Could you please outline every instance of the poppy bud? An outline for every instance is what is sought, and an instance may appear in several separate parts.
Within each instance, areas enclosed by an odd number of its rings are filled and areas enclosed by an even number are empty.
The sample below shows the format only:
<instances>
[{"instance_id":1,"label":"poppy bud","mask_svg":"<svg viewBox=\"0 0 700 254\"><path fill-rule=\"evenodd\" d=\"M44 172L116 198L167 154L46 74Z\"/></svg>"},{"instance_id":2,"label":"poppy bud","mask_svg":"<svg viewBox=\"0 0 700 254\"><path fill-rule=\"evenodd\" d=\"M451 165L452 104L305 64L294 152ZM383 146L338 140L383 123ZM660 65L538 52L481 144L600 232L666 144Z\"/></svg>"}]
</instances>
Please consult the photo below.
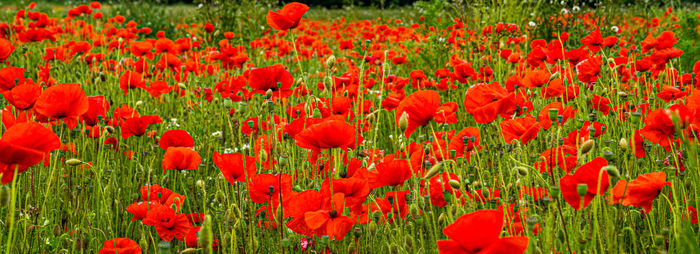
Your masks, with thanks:
<instances>
[{"instance_id":1,"label":"poppy bud","mask_svg":"<svg viewBox=\"0 0 700 254\"><path fill-rule=\"evenodd\" d=\"M603 171L604 169L608 174L610 176L615 177L619 177L620 175L618 168L614 166L610 165L603 167Z\"/></svg>"},{"instance_id":2,"label":"poppy bud","mask_svg":"<svg viewBox=\"0 0 700 254\"><path fill-rule=\"evenodd\" d=\"M139 101L136 102L135 107L137 108L143 106L144 102L139 100Z\"/></svg>"},{"instance_id":3,"label":"poppy bud","mask_svg":"<svg viewBox=\"0 0 700 254\"><path fill-rule=\"evenodd\" d=\"M373 221L369 224L368 228L370 232L376 232L377 230L377 224Z\"/></svg>"},{"instance_id":4,"label":"poppy bud","mask_svg":"<svg viewBox=\"0 0 700 254\"><path fill-rule=\"evenodd\" d=\"M184 249L184 250L179 253L181 254L191 254L198 253L199 251L198 249L194 248L188 248Z\"/></svg>"},{"instance_id":5,"label":"poppy bud","mask_svg":"<svg viewBox=\"0 0 700 254\"><path fill-rule=\"evenodd\" d=\"M587 184L583 183L577 185L577 193L582 197L586 195L588 189Z\"/></svg>"},{"instance_id":6,"label":"poppy bud","mask_svg":"<svg viewBox=\"0 0 700 254\"><path fill-rule=\"evenodd\" d=\"M548 111L548 115L550 120L553 121L557 118L559 110L560 109L554 108L550 108Z\"/></svg>"},{"instance_id":7,"label":"poppy bud","mask_svg":"<svg viewBox=\"0 0 700 254\"><path fill-rule=\"evenodd\" d=\"M114 127L110 126L106 126L105 128L109 134L111 134L115 133L115 131Z\"/></svg>"},{"instance_id":8,"label":"poppy bud","mask_svg":"<svg viewBox=\"0 0 700 254\"><path fill-rule=\"evenodd\" d=\"M348 245L347 250L349 251L346 253L355 253L355 244L354 242L350 242Z\"/></svg>"},{"instance_id":9,"label":"poppy bud","mask_svg":"<svg viewBox=\"0 0 700 254\"><path fill-rule=\"evenodd\" d=\"M179 83L177 84L180 89L185 90L187 89L187 86L183 83Z\"/></svg>"},{"instance_id":10,"label":"poppy bud","mask_svg":"<svg viewBox=\"0 0 700 254\"><path fill-rule=\"evenodd\" d=\"M404 111L401 115L399 119L398 126L401 131L405 131L407 129L408 125L409 116L408 116L407 112Z\"/></svg>"},{"instance_id":11,"label":"poppy bud","mask_svg":"<svg viewBox=\"0 0 700 254\"><path fill-rule=\"evenodd\" d=\"M267 151L265 149L261 149L259 153L258 154L260 161L263 162L267 161L268 155Z\"/></svg>"},{"instance_id":12,"label":"poppy bud","mask_svg":"<svg viewBox=\"0 0 700 254\"><path fill-rule=\"evenodd\" d=\"M331 55L326 61L326 66L332 71L334 69L336 62L336 57L333 55Z\"/></svg>"},{"instance_id":13,"label":"poppy bud","mask_svg":"<svg viewBox=\"0 0 700 254\"><path fill-rule=\"evenodd\" d=\"M549 81L551 81L557 78L559 78L560 74L559 72L556 72L554 73L550 76Z\"/></svg>"},{"instance_id":14,"label":"poppy bud","mask_svg":"<svg viewBox=\"0 0 700 254\"><path fill-rule=\"evenodd\" d=\"M204 189L205 185L204 181L200 179L201 180L197 180L196 182L196 186L199 188Z\"/></svg>"},{"instance_id":15,"label":"poppy bud","mask_svg":"<svg viewBox=\"0 0 700 254\"><path fill-rule=\"evenodd\" d=\"M439 217L438 218L438 224L440 225L444 225L446 219L446 215L444 213L440 213Z\"/></svg>"},{"instance_id":16,"label":"poppy bud","mask_svg":"<svg viewBox=\"0 0 700 254\"><path fill-rule=\"evenodd\" d=\"M238 219L241 216L239 208L234 204L232 205L231 205L227 213L227 220L230 221L231 221L235 224Z\"/></svg>"},{"instance_id":17,"label":"poppy bud","mask_svg":"<svg viewBox=\"0 0 700 254\"><path fill-rule=\"evenodd\" d=\"M226 107L229 108L233 106L233 101L229 98L227 98L223 100L223 104L225 108Z\"/></svg>"},{"instance_id":18,"label":"poppy bud","mask_svg":"<svg viewBox=\"0 0 700 254\"><path fill-rule=\"evenodd\" d=\"M629 145L628 141L624 138L622 138L619 142L619 148L622 152L626 152L629 147Z\"/></svg>"},{"instance_id":19,"label":"poppy bud","mask_svg":"<svg viewBox=\"0 0 700 254\"><path fill-rule=\"evenodd\" d=\"M584 155L591 151L595 145L595 140L591 139L589 139L583 143L580 149L581 156L582 155Z\"/></svg>"},{"instance_id":20,"label":"poppy bud","mask_svg":"<svg viewBox=\"0 0 700 254\"><path fill-rule=\"evenodd\" d=\"M224 193L219 189L217 192L216 199L219 201L225 201L226 197Z\"/></svg>"},{"instance_id":21,"label":"poppy bud","mask_svg":"<svg viewBox=\"0 0 700 254\"><path fill-rule=\"evenodd\" d=\"M415 217L419 216L420 211L417 204L411 204L410 207L410 212L411 216Z\"/></svg>"},{"instance_id":22,"label":"poppy bud","mask_svg":"<svg viewBox=\"0 0 700 254\"><path fill-rule=\"evenodd\" d=\"M460 189L461 185L460 187L460 182L457 180L452 179L454 180L449 180L448 182L451 187L455 189Z\"/></svg>"},{"instance_id":23,"label":"poppy bud","mask_svg":"<svg viewBox=\"0 0 700 254\"><path fill-rule=\"evenodd\" d=\"M423 179L428 179L436 175L441 171L443 162L439 162L431 167L430 168Z\"/></svg>"},{"instance_id":24,"label":"poppy bud","mask_svg":"<svg viewBox=\"0 0 700 254\"><path fill-rule=\"evenodd\" d=\"M514 168L518 173L520 176L525 177L527 176L529 172L527 168L520 166Z\"/></svg>"},{"instance_id":25,"label":"poppy bud","mask_svg":"<svg viewBox=\"0 0 700 254\"><path fill-rule=\"evenodd\" d=\"M202 226L198 235L198 241L200 246L204 246L204 248L208 249L212 247L213 237L212 219L210 215L206 215Z\"/></svg>"},{"instance_id":26,"label":"poppy bud","mask_svg":"<svg viewBox=\"0 0 700 254\"><path fill-rule=\"evenodd\" d=\"M73 166L71 167L77 166L82 164L84 163L80 160L75 158L71 158L73 159L69 159L65 161L65 164L69 166Z\"/></svg>"},{"instance_id":27,"label":"poppy bud","mask_svg":"<svg viewBox=\"0 0 700 254\"><path fill-rule=\"evenodd\" d=\"M271 98L273 96L273 92L272 89L269 89L267 90L265 95L267 99Z\"/></svg>"}]
</instances>

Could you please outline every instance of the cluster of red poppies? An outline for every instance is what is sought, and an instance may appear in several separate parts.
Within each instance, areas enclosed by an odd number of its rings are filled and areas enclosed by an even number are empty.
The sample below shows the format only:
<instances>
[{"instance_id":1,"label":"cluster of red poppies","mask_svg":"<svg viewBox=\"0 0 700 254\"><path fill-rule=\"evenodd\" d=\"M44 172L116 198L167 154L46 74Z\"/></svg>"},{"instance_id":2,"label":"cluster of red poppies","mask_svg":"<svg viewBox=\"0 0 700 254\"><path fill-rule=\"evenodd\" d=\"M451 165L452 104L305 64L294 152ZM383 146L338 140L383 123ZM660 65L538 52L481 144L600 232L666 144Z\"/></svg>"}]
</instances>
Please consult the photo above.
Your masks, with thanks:
<instances>
[{"instance_id":1,"label":"cluster of red poppies","mask_svg":"<svg viewBox=\"0 0 700 254\"><path fill-rule=\"evenodd\" d=\"M19 174L38 164L49 165L52 150L75 151L75 145L60 138L54 131L80 129L87 136L130 159L141 156L119 144L144 136L163 150L162 170L198 170L203 163L217 167L228 184L245 186L249 201L257 205L258 227L275 228L281 226L303 236L343 240L353 228L363 224L391 224L424 218L427 207L464 206L468 203L495 204L491 209L482 209L463 215L442 230L447 239L436 242L441 253L523 253L529 245L526 229L538 234L539 224L525 226L522 220L530 215L527 208L501 198L500 186L496 170L486 174L460 168L476 164L479 172L503 162L483 161L479 158L500 149L525 150L535 156L532 162L518 162L517 173L548 175L552 183L516 186L516 199L549 200L563 198L574 210L586 209L599 194L604 204L637 207L648 213L667 181L665 171L643 173L635 177L621 175L609 153L594 157L586 154L604 138L621 138L619 148L643 159L658 144L669 156L665 162L678 173L685 171L683 149L697 145L700 132L700 60L689 73L679 72L673 62L684 54L673 31L650 21L651 31L640 41L633 25L622 27L606 38L599 27L589 26L591 33L575 42L568 33L557 34L553 40L529 39L526 31L514 24L493 24L476 33L458 19L446 28L412 24L336 20L331 22L301 20L310 7L293 2L266 15L270 30L247 45L233 45L236 34L226 31L220 41L211 41L216 29L212 24L179 26L189 35L172 41L162 30L150 39L151 29L118 15L104 20L98 2L70 9L66 17L56 18L32 10L35 4L17 12L13 23L0 22L0 91L8 104L1 113L5 130L0 141L0 170L3 185L11 182ZM229 152L214 151L210 162L200 156L201 150L190 133L175 127L161 133L148 127L161 123L172 115L141 114L135 97L146 92L155 102L168 104L186 100L182 106L191 109L221 101L252 149ZM141 187L142 200L126 207L133 220L153 227L162 241L177 239L189 247L202 247L199 231L206 215L202 213L181 213L185 196L155 184ZM452 54L429 76L415 64L427 49L420 46L439 36ZM141 253L138 243L126 237L107 240L99 253ZM57 67L84 65L92 74L75 78L57 77ZM260 106L280 107L278 112L249 117L245 102ZM309 152L295 163L310 167L298 170L288 162L291 151L278 152L281 147ZM393 144L376 144L380 127L393 134ZM21 45L46 44L43 52L17 50ZM611 135L605 122L633 127ZM193 83L200 77L215 77L213 88ZM303 63L321 66L321 70L306 75ZM478 185L468 183L474 174L485 176ZM303 190L297 183L311 181L318 184ZM261 61L277 62L267 66L257 66ZM101 89L124 92L100 94ZM111 110L115 100L126 102ZM504 223L509 236L501 237ZM430 204L415 205L420 198ZM345 68L345 73L336 76L335 71ZM322 80L312 86L308 80Z\"/></svg>"}]
</instances>

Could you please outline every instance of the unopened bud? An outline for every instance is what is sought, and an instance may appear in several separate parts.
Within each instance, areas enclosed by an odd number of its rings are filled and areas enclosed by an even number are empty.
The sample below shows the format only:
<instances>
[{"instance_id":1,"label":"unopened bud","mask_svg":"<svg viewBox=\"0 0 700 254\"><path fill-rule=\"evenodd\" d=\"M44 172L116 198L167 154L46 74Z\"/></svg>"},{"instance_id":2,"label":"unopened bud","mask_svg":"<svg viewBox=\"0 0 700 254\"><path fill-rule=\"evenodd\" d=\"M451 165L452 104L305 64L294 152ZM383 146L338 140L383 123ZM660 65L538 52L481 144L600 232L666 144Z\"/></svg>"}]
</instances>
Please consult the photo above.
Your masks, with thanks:
<instances>
[{"instance_id":1,"label":"unopened bud","mask_svg":"<svg viewBox=\"0 0 700 254\"><path fill-rule=\"evenodd\" d=\"M400 130L405 131L408 127L408 123L409 117L407 113L407 112L403 111L399 119L398 126Z\"/></svg>"},{"instance_id":2,"label":"unopened bud","mask_svg":"<svg viewBox=\"0 0 700 254\"><path fill-rule=\"evenodd\" d=\"M589 139L583 143L580 149L581 156L582 155L584 155L591 151L595 145L595 140L591 139Z\"/></svg>"},{"instance_id":3,"label":"unopened bud","mask_svg":"<svg viewBox=\"0 0 700 254\"><path fill-rule=\"evenodd\" d=\"M84 163L81 160L74 158L71 159L69 159L65 161L65 163L66 165L74 167L80 165Z\"/></svg>"}]
</instances>

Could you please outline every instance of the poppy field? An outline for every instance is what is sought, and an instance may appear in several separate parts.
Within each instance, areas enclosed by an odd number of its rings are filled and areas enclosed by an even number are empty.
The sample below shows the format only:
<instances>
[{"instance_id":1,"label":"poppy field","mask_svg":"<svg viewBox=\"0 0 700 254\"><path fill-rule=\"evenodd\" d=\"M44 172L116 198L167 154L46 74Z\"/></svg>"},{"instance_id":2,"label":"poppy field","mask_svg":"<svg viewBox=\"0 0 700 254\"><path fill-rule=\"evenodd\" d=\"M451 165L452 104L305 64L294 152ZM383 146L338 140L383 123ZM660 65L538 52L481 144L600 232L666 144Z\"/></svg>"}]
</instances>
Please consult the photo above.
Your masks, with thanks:
<instances>
[{"instance_id":1,"label":"poppy field","mask_svg":"<svg viewBox=\"0 0 700 254\"><path fill-rule=\"evenodd\" d=\"M7 253L490 253L699 253L698 207L700 195L700 8L690 3L629 7L557 4L552 6L508 0L494 6L461 5L455 1L426 1L393 10L350 8L332 10L296 2L244 1L238 6L204 4L182 7L78 1L67 5L26 3L0 7L0 113L0 252Z\"/></svg>"}]
</instances>

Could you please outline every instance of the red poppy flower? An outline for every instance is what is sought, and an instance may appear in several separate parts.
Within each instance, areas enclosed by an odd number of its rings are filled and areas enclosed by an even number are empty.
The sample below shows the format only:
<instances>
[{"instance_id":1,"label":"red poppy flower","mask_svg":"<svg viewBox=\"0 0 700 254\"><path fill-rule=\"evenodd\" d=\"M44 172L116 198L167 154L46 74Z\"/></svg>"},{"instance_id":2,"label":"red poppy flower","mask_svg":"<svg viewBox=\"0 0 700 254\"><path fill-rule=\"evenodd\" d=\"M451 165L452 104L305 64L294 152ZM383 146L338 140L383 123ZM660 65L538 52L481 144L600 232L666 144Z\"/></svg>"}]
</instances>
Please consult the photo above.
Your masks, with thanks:
<instances>
[{"instance_id":1,"label":"red poppy flower","mask_svg":"<svg viewBox=\"0 0 700 254\"><path fill-rule=\"evenodd\" d=\"M481 123L483 124L492 122L501 114L512 111L516 108L515 101L515 93L508 93L508 91L498 83L495 82L488 84L483 83L472 86L466 91L464 104L466 109L474 118L477 123Z\"/></svg>"},{"instance_id":2,"label":"red poppy flower","mask_svg":"<svg viewBox=\"0 0 700 254\"><path fill-rule=\"evenodd\" d=\"M127 212L132 214L132 221L140 221L147 217L148 212L158 206L163 206L163 205L159 203L154 201L149 201L151 202L137 202L133 204L127 206L126 209Z\"/></svg>"},{"instance_id":3,"label":"red poppy flower","mask_svg":"<svg viewBox=\"0 0 700 254\"><path fill-rule=\"evenodd\" d=\"M406 160L394 159L394 155L389 155L376 165L376 169L369 172L368 179L367 180L373 189L385 186L394 186L399 185L403 186L404 182L413 176L408 159Z\"/></svg>"},{"instance_id":4,"label":"red poppy flower","mask_svg":"<svg viewBox=\"0 0 700 254\"><path fill-rule=\"evenodd\" d=\"M329 236L330 239L334 239L339 241L342 240L355 223L353 219L347 216L342 215L336 210L322 210L318 211L306 212L304 219L309 229L322 232L319 236Z\"/></svg>"},{"instance_id":5,"label":"red poppy flower","mask_svg":"<svg viewBox=\"0 0 700 254\"><path fill-rule=\"evenodd\" d=\"M591 161L580 166L573 175L566 175L560 179L559 183L561 192L566 202L571 205L574 209L578 210L587 207L589 204L597 194L603 195L608 190L609 182L608 173L604 170L602 168L608 165L606 160L600 156ZM584 185L586 189L586 193L582 197L578 192L578 185Z\"/></svg>"},{"instance_id":6,"label":"red poppy flower","mask_svg":"<svg viewBox=\"0 0 700 254\"><path fill-rule=\"evenodd\" d=\"M108 101L106 100L104 96L101 95L97 96L92 96L88 97L88 111L84 113L84 114L80 116L80 121L84 123L84 125L89 126L93 126L97 125L99 121L103 118L105 118L110 106Z\"/></svg>"},{"instance_id":7,"label":"red poppy flower","mask_svg":"<svg viewBox=\"0 0 700 254\"><path fill-rule=\"evenodd\" d=\"M401 101L396 109L395 116L395 121L398 126L399 121L404 112L408 115L408 124L404 133L408 137L419 127L428 124L429 121L433 119L437 122L442 122L453 123L457 121L455 112L457 105L449 102L441 106L440 97L438 92L430 90L420 90L409 95Z\"/></svg>"},{"instance_id":8,"label":"red poppy flower","mask_svg":"<svg viewBox=\"0 0 700 254\"><path fill-rule=\"evenodd\" d=\"M113 238L115 239L106 240L103 245L103 247L97 252L100 254L141 254L142 251L137 242L131 239L127 238Z\"/></svg>"},{"instance_id":9,"label":"red poppy flower","mask_svg":"<svg viewBox=\"0 0 700 254\"><path fill-rule=\"evenodd\" d=\"M541 87L548 83L550 79L551 74L550 73L547 69L541 69L537 71L531 71L526 74L522 80L522 85L525 87L532 88L537 87Z\"/></svg>"},{"instance_id":10,"label":"red poppy flower","mask_svg":"<svg viewBox=\"0 0 700 254\"><path fill-rule=\"evenodd\" d=\"M13 52L15 48L10 41L2 38L0 38L0 62L5 62L5 61Z\"/></svg>"},{"instance_id":11,"label":"red poppy flower","mask_svg":"<svg viewBox=\"0 0 700 254\"><path fill-rule=\"evenodd\" d=\"M125 71L120 77L119 79L120 89L123 90L125 95L127 94L130 89L136 88L140 88L145 89L145 82L142 78L141 74L137 72L133 71Z\"/></svg>"},{"instance_id":12,"label":"red poppy flower","mask_svg":"<svg viewBox=\"0 0 700 254\"><path fill-rule=\"evenodd\" d=\"M164 81L162 81L158 80L160 81L155 81L151 83L150 82L150 86L144 88L152 97L157 98L172 91L172 87L171 87Z\"/></svg>"},{"instance_id":13,"label":"red poppy flower","mask_svg":"<svg viewBox=\"0 0 700 254\"><path fill-rule=\"evenodd\" d=\"M255 157L250 156L239 153L235 153L221 154L214 150L213 159L212 157L214 163L219 169L227 181L232 185L236 182L246 182L246 176L249 180L256 172L256 166Z\"/></svg>"},{"instance_id":14,"label":"red poppy flower","mask_svg":"<svg viewBox=\"0 0 700 254\"><path fill-rule=\"evenodd\" d=\"M146 132L149 125L162 122L162 120L159 116L155 115L146 115L142 116L138 116L129 118L122 122L121 126L121 130L122 138L126 139L131 136L143 136Z\"/></svg>"},{"instance_id":15,"label":"red poppy flower","mask_svg":"<svg viewBox=\"0 0 700 254\"><path fill-rule=\"evenodd\" d=\"M302 3L293 2L285 5L281 10L276 10L278 12L268 11L266 18L267 24L274 29L279 30L287 30L298 26L303 15L309 10L308 6Z\"/></svg>"},{"instance_id":16,"label":"red poppy flower","mask_svg":"<svg viewBox=\"0 0 700 254\"><path fill-rule=\"evenodd\" d=\"M665 109L656 109L650 112L644 120L645 126L640 130L640 134L645 138L653 143L661 145L666 150L670 151L670 145L674 139L673 135L675 131L674 123L669 114Z\"/></svg>"},{"instance_id":17,"label":"red poppy flower","mask_svg":"<svg viewBox=\"0 0 700 254\"><path fill-rule=\"evenodd\" d=\"M449 151L455 151L455 158L459 158L464 157L468 162L470 157L469 154L470 152L475 150L479 151L482 147L480 143L480 132L477 128L469 126L463 129L454 135L450 140L448 147Z\"/></svg>"},{"instance_id":18,"label":"red poppy flower","mask_svg":"<svg viewBox=\"0 0 700 254\"><path fill-rule=\"evenodd\" d=\"M5 131L0 139L0 173L2 173L2 183L6 184L12 181L15 170L19 173L26 171L29 167L33 166L41 162L48 157L48 153L61 147L61 142L57 135L51 130L36 122L25 122L21 123L16 123Z\"/></svg>"},{"instance_id":19,"label":"red poppy flower","mask_svg":"<svg viewBox=\"0 0 700 254\"><path fill-rule=\"evenodd\" d=\"M191 170L197 170L201 162L201 158L199 154L195 151L188 147L168 147L166 152L163 158L162 164L164 172L171 169L180 170L190 169Z\"/></svg>"},{"instance_id":20,"label":"red poppy flower","mask_svg":"<svg viewBox=\"0 0 700 254\"><path fill-rule=\"evenodd\" d=\"M340 193L344 193L345 203L345 207L350 207L364 203L371 190L370 186L367 180L359 177L353 177L349 178L345 178L333 179L333 194ZM321 186L320 191L324 196L331 196L330 178L326 178L323 182Z\"/></svg>"},{"instance_id":21,"label":"red poppy flower","mask_svg":"<svg viewBox=\"0 0 700 254\"><path fill-rule=\"evenodd\" d=\"M580 81L584 83L591 83L596 81L599 77L600 72L602 63L600 57L592 56L588 58L583 60L576 65L576 70L577 76Z\"/></svg>"},{"instance_id":22,"label":"red poppy flower","mask_svg":"<svg viewBox=\"0 0 700 254\"><path fill-rule=\"evenodd\" d=\"M14 87L10 90L2 93L5 99L11 104L20 110L27 110L33 107L35 103L40 95L42 91L40 86L30 82L20 85Z\"/></svg>"},{"instance_id":23,"label":"red poppy flower","mask_svg":"<svg viewBox=\"0 0 700 254\"><path fill-rule=\"evenodd\" d=\"M169 147L184 147L193 148L195 145L194 140L190 134L186 130L174 129L173 130L169 130L164 133L161 137L159 141L159 147L166 151Z\"/></svg>"},{"instance_id":24,"label":"red poppy flower","mask_svg":"<svg viewBox=\"0 0 700 254\"><path fill-rule=\"evenodd\" d=\"M292 178L289 174L283 173L274 175L270 174L257 174L250 177L251 180L249 184L249 194L252 201L259 204L272 202L273 203L278 203L280 196L280 192L282 192L282 198L288 198L292 188Z\"/></svg>"},{"instance_id":25,"label":"red poppy flower","mask_svg":"<svg viewBox=\"0 0 700 254\"><path fill-rule=\"evenodd\" d=\"M285 66L281 64L274 64L276 65L261 67L248 71L248 84L252 89L251 93L265 94L269 90L271 90L273 98L284 97L289 97L292 93L291 87L294 85L294 80L291 74L287 71Z\"/></svg>"},{"instance_id":26,"label":"red poppy flower","mask_svg":"<svg viewBox=\"0 0 700 254\"><path fill-rule=\"evenodd\" d=\"M142 224L154 226L160 238L165 241L172 241L174 237L181 241L183 241L192 226L186 215L181 213L177 214L172 208L164 206L159 206L149 211L146 218L143 219Z\"/></svg>"},{"instance_id":27,"label":"red poppy flower","mask_svg":"<svg viewBox=\"0 0 700 254\"><path fill-rule=\"evenodd\" d=\"M565 122L575 116L576 111L577 110L570 106L563 107L561 103L557 102L553 102L543 107L538 115L538 121L540 125L543 129L550 129L552 122L549 117L549 109L557 109L558 114L557 117L561 116L561 122L558 124L562 126ZM555 122L559 120L555 118Z\"/></svg>"},{"instance_id":28,"label":"red poppy flower","mask_svg":"<svg viewBox=\"0 0 700 254\"><path fill-rule=\"evenodd\" d=\"M329 119L309 126L295 136L296 145L300 147L317 151L324 149L340 148L341 149L354 148L357 144L362 142L362 138L358 134L354 126L341 120L330 118Z\"/></svg>"},{"instance_id":29,"label":"red poppy flower","mask_svg":"<svg viewBox=\"0 0 700 254\"><path fill-rule=\"evenodd\" d=\"M504 222L503 211L495 210L479 210L460 217L453 223L443 229L443 233L451 239L447 240L437 240L438 249L440 253L524 253L528 246L529 238L521 236L504 237L500 238Z\"/></svg>"},{"instance_id":30,"label":"red poppy flower","mask_svg":"<svg viewBox=\"0 0 700 254\"><path fill-rule=\"evenodd\" d=\"M530 115L526 115L525 117L507 120L500 123L501 130L505 143L511 144L515 140L520 140L523 144L527 144L531 140L537 137L540 130L540 125L534 117Z\"/></svg>"},{"instance_id":31,"label":"red poppy flower","mask_svg":"<svg viewBox=\"0 0 700 254\"><path fill-rule=\"evenodd\" d=\"M185 196L175 193L171 190L160 186L156 184L154 185L149 185L143 186L139 189L141 194L143 202L156 202L167 207L175 206L175 211L179 212L185 200Z\"/></svg>"},{"instance_id":32,"label":"red poppy flower","mask_svg":"<svg viewBox=\"0 0 700 254\"><path fill-rule=\"evenodd\" d=\"M666 174L663 172L654 172L636 176L638 177L627 184L627 189L622 204L626 206L632 205L630 206L641 207L648 214L651 210L653 201L659 194L665 185L671 186L671 183L666 181Z\"/></svg>"},{"instance_id":33,"label":"red poppy flower","mask_svg":"<svg viewBox=\"0 0 700 254\"><path fill-rule=\"evenodd\" d=\"M73 84L63 83L48 88L41 93L35 104L34 108L36 112L46 117L62 119L69 129L75 128L78 124L78 117L88 111L89 107L89 102L85 93L79 84Z\"/></svg>"},{"instance_id":34,"label":"red poppy flower","mask_svg":"<svg viewBox=\"0 0 700 254\"><path fill-rule=\"evenodd\" d=\"M11 90L15 87L21 85L25 84L26 80L24 74L26 70L24 68L20 68L11 66L0 68L0 93L4 93Z\"/></svg>"},{"instance_id":35,"label":"red poppy flower","mask_svg":"<svg viewBox=\"0 0 700 254\"><path fill-rule=\"evenodd\" d=\"M450 180L454 180L459 181L459 177L453 173L443 172L439 174L434 176L429 179L429 193L431 204L438 207L443 207L448 204L445 198L445 193L448 193L448 195L452 195L456 198L461 200L462 196L462 192L453 188L449 183Z\"/></svg>"},{"instance_id":36,"label":"red poppy flower","mask_svg":"<svg viewBox=\"0 0 700 254\"><path fill-rule=\"evenodd\" d=\"M605 115L609 115L609 110L611 109L610 104L612 100L606 97L602 97L595 94L593 94L591 100L591 108L592 108L601 112Z\"/></svg>"},{"instance_id":37,"label":"red poppy flower","mask_svg":"<svg viewBox=\"0 0 700 254\"><path fill-rule=\"evenodd\" d=\"M591 52L595 53L599 51L600 51L604 38L603 38L599 27L598 27L588 35L586 37L582 38L580 42L590 49L592 51Z\"/></svg>"}]
</instances>

